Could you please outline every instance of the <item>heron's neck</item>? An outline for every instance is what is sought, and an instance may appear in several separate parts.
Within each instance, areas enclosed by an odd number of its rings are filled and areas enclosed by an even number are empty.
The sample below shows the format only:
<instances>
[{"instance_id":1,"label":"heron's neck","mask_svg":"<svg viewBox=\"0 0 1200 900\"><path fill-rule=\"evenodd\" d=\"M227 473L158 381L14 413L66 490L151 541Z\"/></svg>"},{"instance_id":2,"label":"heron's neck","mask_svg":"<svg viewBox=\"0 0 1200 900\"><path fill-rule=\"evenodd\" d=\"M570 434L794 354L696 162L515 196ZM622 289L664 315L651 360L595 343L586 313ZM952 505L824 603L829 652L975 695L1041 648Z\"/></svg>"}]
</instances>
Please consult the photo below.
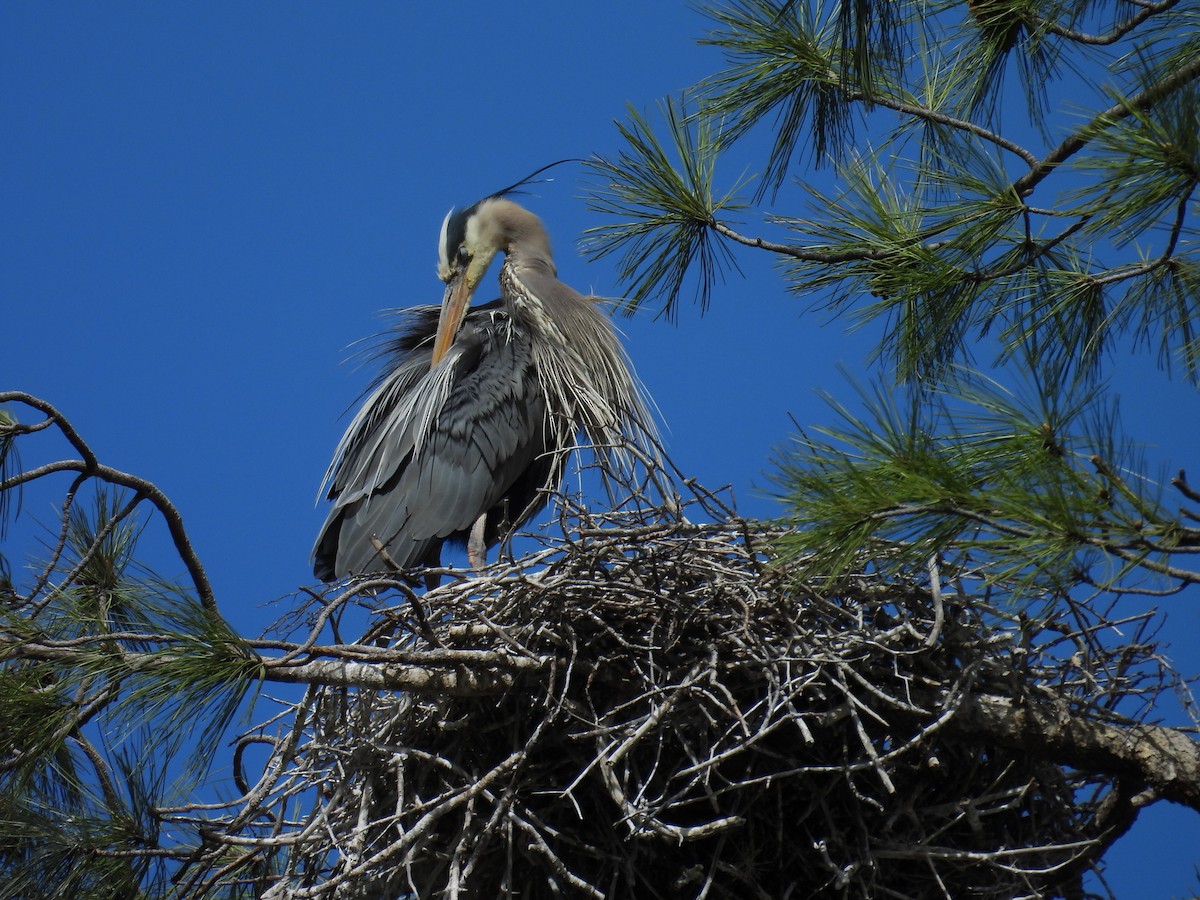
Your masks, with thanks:
<instances>
[{"instance_id":1,"label":"heron's neck","mask_svg":"<svg viewBox=\"0 0 1200 900\"><path fill-rule=\"evenodd\" d=\"M523 272L532 271L538 271L553 277L557 277L557 270L550 249L548 239L540 241L527 240L506 253L504 265L508 268L519 278Z\"/></svg>"},{"instance_id":2,"label":"heron's neck","mask_svg":"<svg viewBox=\"0 0 1200 900\"><path fill-rule=\"evenodd\" d=\"M541 337L541 343L560 345L565 343L565 338L555 317L555 304L537 295L523 278L522 274L531 274L531 270L527 268L523 271L506 259L500 274L501 293L507 302L510 314L527 328ZM552 263L549 271L553 273Z\"/></svg>"}]
</instances>

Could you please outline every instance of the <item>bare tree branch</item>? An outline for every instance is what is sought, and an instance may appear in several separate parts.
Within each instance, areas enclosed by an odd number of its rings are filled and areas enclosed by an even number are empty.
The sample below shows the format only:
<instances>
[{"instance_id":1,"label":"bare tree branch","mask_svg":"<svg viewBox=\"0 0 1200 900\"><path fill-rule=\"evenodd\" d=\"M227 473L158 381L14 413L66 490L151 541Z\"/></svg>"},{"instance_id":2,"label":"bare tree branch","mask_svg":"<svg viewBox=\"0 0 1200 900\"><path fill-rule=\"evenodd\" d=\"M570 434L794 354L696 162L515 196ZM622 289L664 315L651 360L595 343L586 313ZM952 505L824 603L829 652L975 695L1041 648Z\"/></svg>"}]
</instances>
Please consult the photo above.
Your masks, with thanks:
<instances>
[{"instance_id":1,"label":"bare tree branch","mask_svg":"<svg viewBox=\"0 0 1200 900\"><path fill-rule=\"evenodd\" d=\"M144 479L101 464L90 448L65 417L49 403L24 392L1 391L0 403L21 403L38 410L47 416L80 454L80 460L62 460L20 473L0 484L0 493L59 471L73 471L115 485L132 489L138 497L148 499L163 517L179 555L187 569L203 606L213 612L217 611L215 596L202 564L195 552L178 510L157 486Z\"/></svg>"}]
</instances>

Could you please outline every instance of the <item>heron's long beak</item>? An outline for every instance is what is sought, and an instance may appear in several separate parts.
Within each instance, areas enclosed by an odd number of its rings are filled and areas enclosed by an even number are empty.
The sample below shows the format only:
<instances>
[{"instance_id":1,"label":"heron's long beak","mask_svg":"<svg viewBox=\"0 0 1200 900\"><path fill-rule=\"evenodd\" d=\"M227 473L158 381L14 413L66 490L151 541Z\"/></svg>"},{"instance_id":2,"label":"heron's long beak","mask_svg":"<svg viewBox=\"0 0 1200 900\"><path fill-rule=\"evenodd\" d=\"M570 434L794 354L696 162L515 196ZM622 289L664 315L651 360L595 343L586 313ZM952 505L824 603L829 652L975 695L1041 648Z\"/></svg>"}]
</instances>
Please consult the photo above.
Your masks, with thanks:
<instances>
[{"instance_id":1,"label":"heron's long beak","mask_svg":"<svg viewBox=\"0 0 1200 900\"><path fill-rule=\"evenodd\" d=\"M453 344L467 312L473 292L473 286L466 272L458 272L447 285L440 313L431 362L431 368L437 366Z\"/></svg>"}]
</instances>

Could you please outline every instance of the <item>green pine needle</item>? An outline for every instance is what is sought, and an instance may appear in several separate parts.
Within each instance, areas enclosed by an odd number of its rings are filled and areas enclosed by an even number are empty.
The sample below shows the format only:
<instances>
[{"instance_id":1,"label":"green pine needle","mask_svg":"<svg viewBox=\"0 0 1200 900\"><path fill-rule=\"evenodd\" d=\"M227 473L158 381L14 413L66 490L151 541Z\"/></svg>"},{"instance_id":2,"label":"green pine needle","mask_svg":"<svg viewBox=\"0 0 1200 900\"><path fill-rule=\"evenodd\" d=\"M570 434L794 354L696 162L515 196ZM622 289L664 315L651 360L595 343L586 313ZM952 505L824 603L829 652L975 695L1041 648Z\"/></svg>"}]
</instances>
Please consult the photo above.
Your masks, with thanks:
<instances>
[{"instance_id":1,"label":"green pine needle","mask_svg":"<svg viewBox=\"0 0 1200 900\"><path fill-rule=\"evenodd\" d=\"M883 386L859 393L869 412L859 416L830 401L842 424L801 435L777 454L777 483L794 530L780 543L785 558L802 563L801 577L838 577L861 565L861 549L874 550L879 570L922 572L932 556L988 566L989 577L1056 590L1078 582L1080 572L1098 571L1096 581L1155 579L1181 524L1160 502L1161 487L1133 474L1142 462L1122 447L1115 412L1090 395L1034 379L1017 395L971 373L958 369L932 402L913 392L905 403ZM1061 397L1076 397L1071 406L1061 406ZM1129 554L1139 557L1139 565L1129 566Z\"/></svg>"},{"instance_id":2,"label":"green pine needle","mask_svg":"<svg viewBox=\"0 0 1200 900\"><path fill-rule=\"evenodd\" d=\"M586 231L584 249L592 259L618 254L618 272L629 288L622 309L629 314L652 298L659 297L667 316L674 316L690 274L696 277L695 295L702 309L706 308L717 280L733 259L723 241L713 230L719 213L745 208L736 198L741 183L719 196L714 186L717 150L712 123L705 116L689 115L683 99L670 99L659 105L665 135L661 139L647 117L630 107L628 123L617 123L626 146L615 158L596 157L585 164L595 179L587 198L589 207L616 220Z\"/></svg>"}]
</instances>

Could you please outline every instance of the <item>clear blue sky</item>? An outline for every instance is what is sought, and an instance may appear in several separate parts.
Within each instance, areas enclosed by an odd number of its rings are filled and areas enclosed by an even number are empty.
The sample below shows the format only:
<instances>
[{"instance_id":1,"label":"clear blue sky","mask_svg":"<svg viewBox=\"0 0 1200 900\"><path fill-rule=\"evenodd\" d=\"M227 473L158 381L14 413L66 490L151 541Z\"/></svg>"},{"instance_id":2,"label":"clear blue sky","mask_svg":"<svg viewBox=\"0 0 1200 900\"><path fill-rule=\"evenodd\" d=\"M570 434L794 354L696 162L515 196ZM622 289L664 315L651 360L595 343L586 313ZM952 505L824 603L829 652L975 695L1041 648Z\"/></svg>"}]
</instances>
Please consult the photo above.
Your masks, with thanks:
<instances>
[{"instance_id":1,"label":"clear blue sky","mask_svg":"<svg viewBox=\"0 0 1200 900\"><path fill-rule=\"evenodd\" d=\"M0 389L25 389L59 406L107 464L153 479L179 507L226 615L244 633L257 634L280 610L262 605L311 580L308 552L325 511L312 503L330 454L369 372L343 364L350 343L379 329L377 309L440 301L435 244L443 216L555 159L611 152L620 145L613 120L699 80L721 64L715 50L696 46L706 22L684 4L614 1L601 4L7 3L0 5L0 300L3 315ZM742 254L705 318L686 308L678 326L644 315L622 323L636 366L667 420L669 451L682 469L710 487L733 484L743 514L770 515L777 509L764 494L768 454L798 423L819 424L832 418L814 392L824 388L849 397L836 366L867 372L871 333L849 335L786 294L766 259ZM1151 815L1111 856L1110 881L1124 897L1180 897L1193 887L1200 827L1191 813ZM1149 359L1120 362L1130 431L1153 443L1155 456L1184 466L1200 442L1195 392L1163 382ZM523 201L547 221L564 281L604 296L621 291L609 264L584 262L576 248L582 230L599 221L581 202L582 172L567 167ZM1197 633L1197 611L1180 602L1172 628L1180 645ZM30 492L26 520L53 521L48 498ZM17 528L6 549L17 563L27 529ZM150 534L150 553L164 550L161 535Z\"/></svg>"}]
</instances>

